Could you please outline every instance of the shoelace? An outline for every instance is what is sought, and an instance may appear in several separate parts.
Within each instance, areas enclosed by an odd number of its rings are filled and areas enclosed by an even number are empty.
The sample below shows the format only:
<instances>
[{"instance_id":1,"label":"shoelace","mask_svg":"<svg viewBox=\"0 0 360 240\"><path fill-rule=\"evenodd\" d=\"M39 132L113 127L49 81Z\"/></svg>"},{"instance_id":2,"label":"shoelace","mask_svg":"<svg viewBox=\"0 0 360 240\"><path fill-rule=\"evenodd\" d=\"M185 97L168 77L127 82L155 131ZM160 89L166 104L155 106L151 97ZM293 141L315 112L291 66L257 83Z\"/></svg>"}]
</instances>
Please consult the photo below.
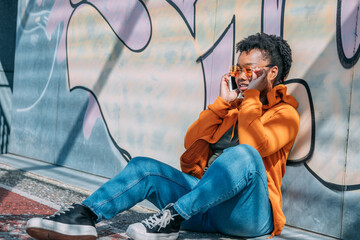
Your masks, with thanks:
<instances>
[{"instance_id":1,"label":"shoelace","mask_svg":"<svg viewBox=\"0 0 360 240\"><path fill-rule=\"evenodd\" d=\"M170 221L174 219L172 215L171 214L170 210L167 209L163 211L156 214L155 214L147 219L146 219L142 221L148 228L152 229L156 226L158 225L159 227L158 232L161 228L165 228L170 222ZM161 215L162 213L162 215L160 218L157 216Z\"/></svg>"},{"instance_id":2,"label":"shoelace","mask_svg":"<svg viewBox=\"0 0 360 240\"><path fill-rule=\"evenodd\" d=\"M54 218L52 217L58 216L62 214L66 214L64 213L71 211L69 210L74 209L74 206L72 205L64 207L63 207L52 215L45 217L47 219Z\"/></svg>"}]
</instances>

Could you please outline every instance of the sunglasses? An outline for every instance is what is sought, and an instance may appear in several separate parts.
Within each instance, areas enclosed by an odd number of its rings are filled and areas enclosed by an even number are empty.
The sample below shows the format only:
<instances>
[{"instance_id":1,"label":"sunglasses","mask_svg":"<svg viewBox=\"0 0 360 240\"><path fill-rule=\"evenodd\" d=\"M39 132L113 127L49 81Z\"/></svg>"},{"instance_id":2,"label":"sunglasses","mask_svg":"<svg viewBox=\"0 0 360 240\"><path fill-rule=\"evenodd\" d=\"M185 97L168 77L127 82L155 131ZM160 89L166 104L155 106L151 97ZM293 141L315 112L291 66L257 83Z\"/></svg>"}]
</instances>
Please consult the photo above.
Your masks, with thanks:
<instances>
[{"instance_id":1,"label":"sunglasses","mask_svg":"<svg viewBox=\"0 0 360 240\"><path fill-rule=\"evenodd\" d=\"M267 65L262 67L254 66L255 67L246 66L243 68L241 68L237 65L232 65L230 68L230 75L234 77L239 77L239 76L243 71L245 75L248 79L251 79L253 74L253 70L257 68L271 67L274 65Z\"/></svg>"}]
</instances>

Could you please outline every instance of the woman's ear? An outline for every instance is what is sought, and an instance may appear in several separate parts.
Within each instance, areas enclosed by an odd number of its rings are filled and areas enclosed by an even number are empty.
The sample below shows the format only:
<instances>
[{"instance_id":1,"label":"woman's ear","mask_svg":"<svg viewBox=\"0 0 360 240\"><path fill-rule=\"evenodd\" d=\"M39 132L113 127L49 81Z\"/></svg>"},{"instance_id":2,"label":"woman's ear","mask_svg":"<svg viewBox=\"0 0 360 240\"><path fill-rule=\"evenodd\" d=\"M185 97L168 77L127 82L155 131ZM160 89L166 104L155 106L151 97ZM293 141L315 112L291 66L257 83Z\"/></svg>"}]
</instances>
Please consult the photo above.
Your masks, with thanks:
<instances>
[{"instance_id":1,"label":"woman's ear","mask_svg":"<svg viewBox=\"0 0 360 240\"><path fill-rule=\"evenodd\" d=\"M272 85L273 86L275 82L275 80L278 74L278 68L277 66L273 66L270 70L268 74L269 79Z\"/></svg>"}]
</instances>

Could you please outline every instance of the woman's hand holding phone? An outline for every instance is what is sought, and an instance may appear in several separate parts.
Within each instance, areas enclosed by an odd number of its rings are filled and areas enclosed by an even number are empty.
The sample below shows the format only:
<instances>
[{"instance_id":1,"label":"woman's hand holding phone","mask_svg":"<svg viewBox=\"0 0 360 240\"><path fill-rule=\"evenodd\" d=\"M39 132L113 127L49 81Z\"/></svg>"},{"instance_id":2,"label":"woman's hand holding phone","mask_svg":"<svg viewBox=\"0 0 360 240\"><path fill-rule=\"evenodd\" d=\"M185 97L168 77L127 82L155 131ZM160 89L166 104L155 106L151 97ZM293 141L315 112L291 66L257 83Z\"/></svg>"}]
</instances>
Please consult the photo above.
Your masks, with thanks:
<instances>
[{"instance_id":1,"label":"woman's hand holding phone","mask_svg":"<svg viewBox=\"0 0 360 240\"><path fill-rule=\"evenodd\" d=\"M232 90L231 91L229 87L229 83L231 80L230 75L231 77L230 73L228 73L224 75L221 80L220 91L220 97L227 102L229 102L229 103L233 101L237 98L239 94L239 90L238 89Z\"/></svg>"}]
</instances>

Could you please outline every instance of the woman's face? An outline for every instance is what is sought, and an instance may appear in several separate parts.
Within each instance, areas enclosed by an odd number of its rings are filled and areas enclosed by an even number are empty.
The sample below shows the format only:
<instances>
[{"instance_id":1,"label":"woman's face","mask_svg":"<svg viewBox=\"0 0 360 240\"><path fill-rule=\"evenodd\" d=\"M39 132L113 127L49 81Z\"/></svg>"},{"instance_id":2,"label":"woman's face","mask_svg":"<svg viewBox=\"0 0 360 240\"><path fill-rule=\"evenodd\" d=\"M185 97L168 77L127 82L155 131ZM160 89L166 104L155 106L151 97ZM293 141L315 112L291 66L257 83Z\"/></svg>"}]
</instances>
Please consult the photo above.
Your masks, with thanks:
<instances>
[{"instance_id":1,"label":"woman's face","mask_svg":"<svg viewBox=\"0 0 360 240\"><path fill-rule=\"evenodd\" d=\"M273 75L270 71L273 67L268 66L270 63L269 59L265 58L262 53L259 49L254 49L248 52L243 52L239 55L237 65L241 68L240 74L236 80L237 85L239 90L242 95L248 88L249 83L253 80L257 78L259 74L259 70L262 72L260 69L264 69L266 73L266 81L268 81L268 87L266 92L270 91L272 88L274 80Z\"/></svg>"}]
</instances>

